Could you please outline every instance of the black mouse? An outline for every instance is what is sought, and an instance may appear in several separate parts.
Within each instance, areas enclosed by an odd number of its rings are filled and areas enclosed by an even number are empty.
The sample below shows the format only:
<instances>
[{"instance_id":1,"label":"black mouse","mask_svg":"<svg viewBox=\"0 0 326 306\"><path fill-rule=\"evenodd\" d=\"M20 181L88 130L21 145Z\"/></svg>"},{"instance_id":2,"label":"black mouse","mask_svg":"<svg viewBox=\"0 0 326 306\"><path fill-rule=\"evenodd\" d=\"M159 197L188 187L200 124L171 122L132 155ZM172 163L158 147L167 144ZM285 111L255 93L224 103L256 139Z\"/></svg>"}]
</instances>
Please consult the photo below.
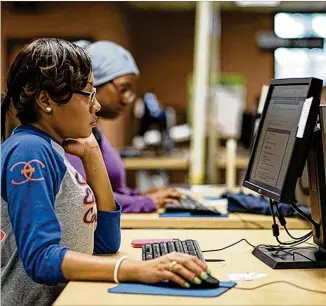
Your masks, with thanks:
<instances>
[{"instance_id":1,"label":"black mouse","mask_svg":"<svg viewBox=\"0 0 326 306\"><path fill-rule=\"evenodd\" d=\"M211 289L219 287L219 280L210 275L207 276L209 277L205 280L200 280L202 281L201 284L194 284L192 283L190 288L196 288L207 289Z\"/></svg>"},{"instance_id":2,"label":"black mouse","mask_svg":"<svg viewBox=\"0 0 326 306\"><path fill-rule=\"evenodd\" d=\"M202 281L201 284L197 284L191 283L189 281L190 287L189 289L213 289L219 287L219 280L218 280L209 274L207 280L200 280ZM169 288L173 287L180 288L180 286L179 284L175 283L172 281L162 281L160 286L171 287ZM185 287L181 287L181 288L188 289Z\"/></svg>"}]
</instances>

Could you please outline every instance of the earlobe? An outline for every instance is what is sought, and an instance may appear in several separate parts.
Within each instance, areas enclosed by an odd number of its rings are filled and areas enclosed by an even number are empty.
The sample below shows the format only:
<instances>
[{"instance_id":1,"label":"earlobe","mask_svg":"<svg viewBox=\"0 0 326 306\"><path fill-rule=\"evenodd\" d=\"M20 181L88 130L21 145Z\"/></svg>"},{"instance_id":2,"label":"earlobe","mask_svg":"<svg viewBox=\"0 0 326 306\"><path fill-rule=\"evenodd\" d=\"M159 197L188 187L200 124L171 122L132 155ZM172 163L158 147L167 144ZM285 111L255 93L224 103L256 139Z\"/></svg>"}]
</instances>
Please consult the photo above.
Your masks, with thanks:
<instances>
[{"instance_id":1,"label":"earlobe","mask_svg":"<svg viewBox=\"0 0 326 306\"><path fill-rule=\"evenodd\" d=\"M52 108L51 106L50 99L47 92L45 91L41 91L37 97L36 96L36 101L39 107L44 111L49 114L52 112Z\"/></svg>"}]
</instances>

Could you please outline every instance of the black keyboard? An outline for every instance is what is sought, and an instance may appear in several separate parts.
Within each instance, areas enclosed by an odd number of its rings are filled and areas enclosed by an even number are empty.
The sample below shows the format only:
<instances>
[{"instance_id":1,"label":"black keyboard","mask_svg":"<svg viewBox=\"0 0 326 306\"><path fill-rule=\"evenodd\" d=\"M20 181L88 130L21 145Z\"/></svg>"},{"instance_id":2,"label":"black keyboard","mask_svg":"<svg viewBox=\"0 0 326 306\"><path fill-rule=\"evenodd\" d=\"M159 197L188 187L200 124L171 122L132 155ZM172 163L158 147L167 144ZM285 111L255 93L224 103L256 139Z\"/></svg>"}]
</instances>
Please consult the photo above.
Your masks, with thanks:
<instances>
[{"instance_id":1,"label":"black keyboard","mask_svg":"<svg viewBox=\"0 0 326 306\"><path fill-rule=\"evenodd\" d=\"M154 243L144 244L142 247L142 261L150 260L169 253L174 252L178 252L196 256L205 263L205 261L197 240L183 240L185 241L177 240L173 240L166 242Z\"/></svg>"},{"instance_id":2,"label":"black keyboard","mask_svg":"<svg viewBox=\"0 0 326 306\"><path fill-rule=\"evenodd\" d=\"M186 199L181 199L178 204L170 203L166 204L165 208L165 212L167 213L180 212L190 212L191 214L198 215L221 215L221 211L220 213L216 208L207 206L202 204L194 199L188 196L187 197Z\"/></svg>"},{"instance_id":3,"label":"black keyboard","mask_svg":"<svg viewBox=\"0 0 326 306\"><path fill-rule=\"evenodd\" d=\"M142 260L144 261L154 259L158 257L175 251L178 252L185 253L190 255L197 256L201 261L205 262L202 252L197 241L189 239L184 241L175 239L177 240L173 240L166 242L154 243L144 244L142 247ZM202 281L200 285L191 284L191 287L201 289L206 289L215 288L219 287L219 280L210 275L209 274L207 279ZM177 285L172 282L168 281L167 283L166 281L162 282L170 286Z\"/></svg>"}]
</instances>

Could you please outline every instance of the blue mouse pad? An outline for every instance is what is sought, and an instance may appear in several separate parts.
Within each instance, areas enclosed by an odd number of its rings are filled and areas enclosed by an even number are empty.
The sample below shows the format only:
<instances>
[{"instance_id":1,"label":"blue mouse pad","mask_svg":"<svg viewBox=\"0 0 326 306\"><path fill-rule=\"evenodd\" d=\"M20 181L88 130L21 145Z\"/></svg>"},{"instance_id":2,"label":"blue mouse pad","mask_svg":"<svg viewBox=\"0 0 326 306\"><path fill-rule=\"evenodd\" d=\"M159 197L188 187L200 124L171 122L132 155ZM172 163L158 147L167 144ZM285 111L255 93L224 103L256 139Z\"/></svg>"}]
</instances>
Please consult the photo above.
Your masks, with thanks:
<instances>
[{"instance_id":1,"label":"blue mouse pad","mask_svg":"<svg viewBox=\"0 0 326 306\"><path fill-rule=\"evenodd\" d=\"M192 288L188 289L166 283L148 285L137 283L126 283L120 284L114 288L108 289L108 292L113 293L139 294L150 295L157 295L178 296L201 297L216 297L224 293L233 287L238 283L235 282L220 282L219 288L207 289L198 289Z\"/></svg>"},{"instance_id":2,"label":"blue mouse pad","mask_svg":"<svg viewBox=\"0 0 326 306\"><path fill-rule=\"evenodd\" d=\"M189 212L170 212L168 213L161 213L160 212L159 217L168 218L173 218L175 217L180 218L184 217L189 218L226 218L228 217L228 214L214 215L213 214L207 215L200 215L192 214Z\"/></svg>"}]
</instances>

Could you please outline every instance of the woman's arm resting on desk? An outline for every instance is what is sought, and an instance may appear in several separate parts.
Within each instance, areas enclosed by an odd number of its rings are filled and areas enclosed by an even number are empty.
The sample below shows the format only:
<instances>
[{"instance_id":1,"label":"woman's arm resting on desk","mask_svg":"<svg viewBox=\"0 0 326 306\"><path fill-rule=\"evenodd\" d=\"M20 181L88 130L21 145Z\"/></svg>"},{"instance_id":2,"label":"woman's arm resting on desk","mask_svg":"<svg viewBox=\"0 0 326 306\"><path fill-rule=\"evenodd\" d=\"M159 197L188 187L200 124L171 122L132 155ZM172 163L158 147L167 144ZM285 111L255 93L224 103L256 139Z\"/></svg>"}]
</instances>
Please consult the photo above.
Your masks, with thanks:
<instances>
[{"instance_id":1,"label":"woman's arm resting on desk","mask_svg":"<svg viewBox=\"0 0 326 306\"><path fill-rule=\"evenodd\" d=\"M122 262L118 271L118 279L122 282L132 282L155 283L165 280L170 280L182 286L188 287L190 283L198 284L195 279L198 278L207 279L207 266L196 257L180 253L171 253L149 261L126 260ZM118 260L104 257L92 256L70 251L68 251L65 256L62 265L63 274L67 280L83 280L106 281L113 281L114 268ZM177 264L172 267L171 264L174 260Z\"/></svg>"}]
</instances>

